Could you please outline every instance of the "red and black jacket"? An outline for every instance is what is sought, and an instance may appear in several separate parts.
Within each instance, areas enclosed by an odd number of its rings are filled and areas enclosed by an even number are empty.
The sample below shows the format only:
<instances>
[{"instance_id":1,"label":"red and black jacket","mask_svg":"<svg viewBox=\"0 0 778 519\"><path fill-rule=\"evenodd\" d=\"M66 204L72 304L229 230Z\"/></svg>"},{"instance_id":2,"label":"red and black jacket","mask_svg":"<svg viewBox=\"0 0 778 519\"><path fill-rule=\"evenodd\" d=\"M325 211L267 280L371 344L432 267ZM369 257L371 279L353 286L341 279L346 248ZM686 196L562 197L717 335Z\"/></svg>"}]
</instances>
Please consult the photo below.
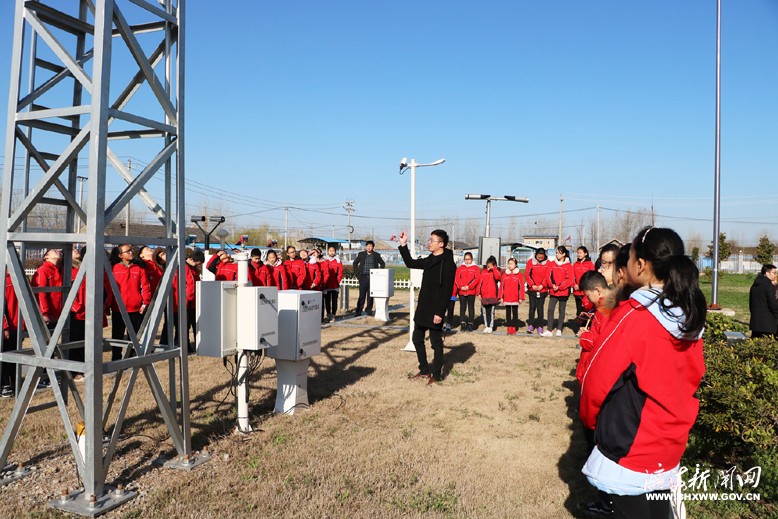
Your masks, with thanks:
<instances>
[{"instance_id":1,"label":"red and black jacket","mask_svg":"<svg viewBox=\"0 0 778 519\"><path fill-rule=\"evenodd\" d=\"M705 371L702 340L693 338L689 340L679 339L642 303L633 298L621 304L613 313L596 340L581 379L580 415L584 426L595 430L595 438L599 451L610 460L630 470L644 474L652 474L662 470L670 470L678 465L686 446L690 430L698 414L699 402L694 395Z\"/></svg>"}]
</instances>

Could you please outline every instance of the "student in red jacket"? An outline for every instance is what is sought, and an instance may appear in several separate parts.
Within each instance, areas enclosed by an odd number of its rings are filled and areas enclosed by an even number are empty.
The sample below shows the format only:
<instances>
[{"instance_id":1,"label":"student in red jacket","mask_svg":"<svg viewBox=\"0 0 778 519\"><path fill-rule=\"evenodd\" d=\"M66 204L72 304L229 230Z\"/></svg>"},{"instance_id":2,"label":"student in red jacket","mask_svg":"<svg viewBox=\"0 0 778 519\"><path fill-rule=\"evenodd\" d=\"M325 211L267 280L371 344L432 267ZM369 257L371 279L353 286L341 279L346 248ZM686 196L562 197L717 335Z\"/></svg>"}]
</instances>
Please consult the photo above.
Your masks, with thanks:
<instances>
[{"instance_id":1,"label":"student in red jacket","mask_svg":"<svg viewBox=\"0 0 778 519\"><path fill-rule=\"evenodd\" d=\"M188 353L194 353L194 348L189 333L190 327L192 331L192 336L196 338L196 284L200 279L200 269L204 261L204 253L199 250L186 249L185 272L185 281L187 328L186 332L187 348ZM179 287L178 275L176 274L173 279L174 307L175 318L174 319L174 344L180 344L179 339L179 332L177 312L178 312L178 285Z\"/></svg>"},{"instance_id":2,"label":"student in red jacket","mask_svg":"<svg viewBox=\"0 0 778 519\"><path fill-rule=\"evenodd\" d=\"M579 284L594 312L584 326L580 328L579 342L581 350L575 374L579 384L588 365L594 344L598 338L613 312L619 304L617 297L618 290L614 287L608 285L606 278L597 270L584 272ZM613 508L611 500L608 494L600 491L598 499L585 505L585 510L591 513L609 515L613 513ZM595 445L594 429L583 426L584 434L587 444L587 456L591 453Z\"/></svg>"},{"instance_id":3,"label":"student in red jacket","mask_svg":"<svg viewBox=\"0 0 778 519\"><path fill-rule=\"evenodd\" d=\"M138 255L146 272L150 287L151 295L155 294L163 274L162 270L155 260L154 254L154 250L147 246L144 246L140 248Z\"/></svg>"},{"instance_id":4,"label":"student in red jacket","mask_svg":"<svg viewBox=\"0 0 778 519\"><path fill-rule=\"evenodd\" d=\"M573 263L574 277L575 281L573 287L573 294L576 305L576 316L586 311L584 303L585 295L580 287L580 280L584 273L595 269L594 263L591 261L588 250L584 245L578 247L577 252L577 260Z\"/></svg>"},{"instance_id":5,"label":"student in red jacket","mask_svg":"<svg viewBox=\"0 0 778 519\"><path fill-rule=\"evenodd\" d=\"M61 251L56 249L50 249L45 252L43 264L36 270L30 282L32 287L62 287L63 283L63 278L60 265L62 257ZM38 292L37 297L43 318L47 326L51 327L55 326L62 312L62 291L54 291L52 292Z\"/></svg>"},{"instance_id":6,"label":"student in red jacket","mask_svg":"<svg viewBox=\"0 0 778 519\"><path fill-rule=\"evenodd\" d=\"M250 259L248 269L249 280L253 286L276 286L271 267L263 263L261 257L261 250L257 248L253 248L250 254Z\"/></svg>"},{"instance_id":7,"label":"student in red jacket","mask_svg":"<svg viewBox=\"0 0 778 519\"><path fill-rule=\"evenodd\" d=\"M86 296L86 278L79 285L77 293L70 310L69 340L74 342L85 340ZM75 281L80 268L84 252L83 248L80 252L74 245L72 252L71 282ZM70 360L85 361L85 350L83 346L76 348L71 348L68 352L68 357ZM84 379L83 374L76 374L73 379L78 382Z\"/></svg>"},{"instance_id":8,"label":"student in red jacket","mask_svg":"<svg viewBox=\"0 0 778 519\"><path fill-rule=\"evenodd\" d=\"M206 267L210 271L215 275L215 280L222 281L233 281L237 280L237 265L229 254L223 250L219 250L215 255L211 257Z\"/></svg>"},{"instance_id":9,"label":"student in red jacket","mask_svg":"<svg viewBox=\"0 0 778 519\"><path fill-rule=\"evenodd\" d=\"M298 277L298 289L303 290L316 290L315 286L318 286L321 282L320 272L317 266L315 265L311 268L310 261L310 257L306 249L300 249L297 253L299 259L302 263L304 275L303 277Z\"/></svg>"},{"instance_id":10,"label":"student in red jacket","mask_svg":"<svg viewBox=\"0 0 778 519\"><path fill-rule=\"evenodd\" d=\"M569 259L569 253L564 246L558 246L555 251L556 258L549 263L547 278L547 284L550 298L547 317L548 327L541 335L545 337L550 337L554 335L561 336L564 324L566 305L570 295L570 290L574 283L574 271ZM554 316L557 304L559 305L559 310L558 319L554 320Z\"/></svg>"},{"instance_id":11,"label":"student in red jacket","mask_svg":"<svg viewBox=\"0 0 778 519\"><path fill-rule=\"evenodd\" d=\"M290 284L285 266L280 260L277 253L271 249L266 252L265 264L267 267L272 280L272 284L268 286L276 286L280 290L285 290L290 289Z\"/></svg>"},{"instance_id":12,"label":"student in red jacket","mask_svg":"<svg viewBox=\"0 0 778 519\"><path fill-rule=\"evenodd\" d=\"M283 261L290 284L289 289L309 289L306 287L307 269L303 260L299 258L296 248L291 245L287 247L287 260Z\"/></svg>"},{"instance_id":13,"label":"student in red jacket","mask_svg":"<svg viewBox=\"0 0 778 519\"><path fill-rule=\"evenodd\" d=\"M328 322L334 320L337 313L337 305L339 289L343 276L343 268L341 260L336 254L336 250L334 246L328 246L327 256L324 259L323 265L325 265L328 271L328 276L324 293L324 304L327 314L326 318Z\"/></svg>"},{"instance_id":14,"label":"student in red jacket","mask_svg":"<svg viewBox=\"0 0 778 519\"><path fill-rule=\"evenodd\" d=\"M533 257L528 260L524 272L526 281L528 288L529 309L527 333L532 333L536 330L538 334L543 334L545 323L545 315L544 311L545 301L548 295L548 289L546 285L546 280L548 268L548 262L545 248L537 248Z\"/></svg>"},{"instance_id":15,"label":"student in red jacket","mask_svg":"<svg viewBox=\"0 0 778 519\"><path fill-rule=\"evenodd\" d=\"M498 298L500 303L504 305L506 310L506 318L507 334L515 335L519 323L518 314L519 305L525 300L524 276L519 270L516 259L512 257L507 261L507 269L503 272L501 277Z\"/></svg>"},{"instance_id":16,"label":"student in red jacket","mask_svg":"<svg viewBox=\"0 0 778 519\"><path fill-rule=\"evenodd\" d=\"M11 279L10 274L6 271L5 282L5 295L3 311L3 324L2 351L4 352L16 349L18 324L18 302L14 288ZM15 393L16 375L16 365L11 363L3 362L0 366L0 397L7 398L13 397Z\"/></svg>"},{"instance_id":17,"label":"student in red jacket","mask_svg":"<svg viewBox=\"0 0 778 519\"><path fill-rule=\"evenodd\" d=\"M319 260L320 251L317 249L311 249L308 253L308 260L306 265L311 281L311 290L322 291L321 317L321 321L325 323L325 308L323 302L323 294L328 280L329 272L327 268Z\"/></svg>"},{"instance_id":18,"label":"student in red jacket","mask_svg":"<svg viewBox=\"0 0 778 519\"><path fill-rule=\"evenodd\" d=\"M134 252L130 244L122 244L117 249L119 260L113 267L113 274L120 291L121 298L129 315L130 322L136 333L141 325L144 314L151 300L150 286L144 268L133 262ZM125 340L126 326L119 309L118 303L114 301L112 308L112 339ZM113 346L112 351L112 360L119 360L122 355L122 347Z\"/></svg>"},{"instance_id":19,"label":"student in red jacket","mask_svg":"<svg viewBox=\"0 0 778 519\"><path fill-rule=\"evenodd\" d=\"M676 484L680 468L680 461L699 410L699 403L695 396L705 370L701 339L706 317L706 300L699 286L699 271L686 255L681 237L671 229L648 227L640 231L632 243L627 269L629 285L637 289L613 314L594 345L588 366L581 379L580 413L584 426L595 429L596 445L582 470L591 484L610 495L614 509L614 517L670 517L669 490ZM665 495L649 500L645 495L649 493Z\"/></svg>"},{"instance_id":20,"label":"student in red jacket","mask_svg":"<svg viewBox=\"0 0 778 519\"><path fill-rule=\"evenodd\" d=\"M495 307L498 303L499 288L498 285L501 278L501 273L494 256L490 256L483 270L481 271L477 287L477 293L481 298L482 312L485 328L483 333L492 333L494 328L494 315Z\"/></svg>"},{"instance_id":21,"label":"student in red jacket","mask_svg":"<svg viewBox=\"0 0 778 519\"><path fill-rule=\"evenodd\" d=\"M474 322L474 307L480 275L480 268L473 261L473 255L469 252L465 252L463 259L464 263L457 268L454 288L459 298L460 304L460 315L461 331L468 332L473 330Z\"/></svg>"}]
</instances>

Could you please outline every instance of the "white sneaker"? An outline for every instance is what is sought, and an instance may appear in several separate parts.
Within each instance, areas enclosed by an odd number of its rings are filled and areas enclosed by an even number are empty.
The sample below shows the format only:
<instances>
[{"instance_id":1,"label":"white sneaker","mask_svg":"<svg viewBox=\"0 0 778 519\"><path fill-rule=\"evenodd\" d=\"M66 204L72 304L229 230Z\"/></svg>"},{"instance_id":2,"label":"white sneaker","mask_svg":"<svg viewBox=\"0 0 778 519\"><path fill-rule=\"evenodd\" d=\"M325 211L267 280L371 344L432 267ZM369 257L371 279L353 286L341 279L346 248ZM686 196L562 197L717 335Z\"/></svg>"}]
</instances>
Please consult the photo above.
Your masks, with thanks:
<instances>
[{"instance_id":1,"label":"white sneaker","mask_svg":"<svg viewBox=\"0 0 778 519\"><path fill-rule=\"evenodd\" d=\"M489 334L493 332L492 328L488 327L486 327L482 333Z\"/></svg>"},{"instance_id":2,"label":"white sneaker","mask_svg":"<svg viewBox=\"0 0 778 519\"><path fill-rule=\"evenodd\" d=\"M553 335L552 331L546 330L540 334L540 336L545 337L552 337Z\"/></svg>"},{"instance_id":3,"label":"white sneaker","mask_svg":"<svg viewBox=\"0 0 778 519\"><path fill-rule=\"evenodd\" d=\"M556 332L556 336L561 338L562 334L561 330L557 330Z\"/></svg>"}]
</instances>

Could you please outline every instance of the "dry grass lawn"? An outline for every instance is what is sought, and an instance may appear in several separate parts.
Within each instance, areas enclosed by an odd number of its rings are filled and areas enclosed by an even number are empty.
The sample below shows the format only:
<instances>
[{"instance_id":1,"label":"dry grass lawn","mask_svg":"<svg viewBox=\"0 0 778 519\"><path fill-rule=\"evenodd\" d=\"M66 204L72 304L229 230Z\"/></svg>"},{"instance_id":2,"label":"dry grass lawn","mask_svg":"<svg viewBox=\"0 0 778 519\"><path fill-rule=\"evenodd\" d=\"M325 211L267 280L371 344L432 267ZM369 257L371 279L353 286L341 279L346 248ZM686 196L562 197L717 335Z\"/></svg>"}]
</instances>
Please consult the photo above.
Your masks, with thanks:
<instances>
[{"instance_id":1,"label":"dry grass lawn","mask_svg":"<svg viewBox=\"0 0 778 519\"><path fill-rule=\"evenodd\" d=\"M150 463L161 454L172 455L173 447L144 379L140 378L107 483L123 483L141 494L106 517L365 517L490 517L521 518L580 517L579 505L595 496L579 471L584 459L585 444L577 420L576 385L572 374L578 355L572 335L560 339L461 332L446 337L447 377L442 384L429 386L407 378L416 371L416 354L400 351L407 341L407 310L396 312L394 321L383 325L364 318L322 330L322 354L312 359L308 387L311 406L291 416L273 415L276 382L273 360L266 359L251 384L252 420L258 431L248 436L234 434L235 403L227 394L230 378L219 359L191 357L190 369L193 447L213 453L211 461L189 472L160 468ZM37 468L31 476L1 488L0 517L60 516L45 503L79 484L57 410L51 409L29 415L8 461L30 463ZM0 401L0 414L4 423L10 413L12 399ZM166 384L167 366L159 365L160 378ZM49 391L38 394L36 402L51 398Z\"/></svg>"}]
</instances>

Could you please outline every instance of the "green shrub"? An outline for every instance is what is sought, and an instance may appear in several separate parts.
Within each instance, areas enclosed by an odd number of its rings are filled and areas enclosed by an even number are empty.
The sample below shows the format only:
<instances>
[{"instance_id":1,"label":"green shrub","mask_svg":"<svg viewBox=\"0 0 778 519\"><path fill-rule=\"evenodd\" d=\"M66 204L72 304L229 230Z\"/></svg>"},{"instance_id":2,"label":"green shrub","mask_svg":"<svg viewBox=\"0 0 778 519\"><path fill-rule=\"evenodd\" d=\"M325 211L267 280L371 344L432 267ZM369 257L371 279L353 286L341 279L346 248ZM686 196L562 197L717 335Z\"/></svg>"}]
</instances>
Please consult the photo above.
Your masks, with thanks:
<instances>
[{"instance_id":1,"label":"green shrub","mask_svg":"<svg viewBox=\"0 0 778 519\"><path fill-rule=\"evenodd\" d=\"M778 503L778 347L774 339L754 339L729 346L722 337L725 330L743 331L743 326L720 314L709 314L705 335L705 352L706 372L697 395L700 401L699 417L691 432L689 446L683 465L693 467L698 463L713 469L726 469L735 465L744 470L760 465L762 472L759 487L753 491L761 494L762 501L750 504L758 515L768 509L776 513L776 508L769 503ZM711 503L703 506L709 510L716 509L725 510L726 505Z\"/></svg>"},{"instance_id":2,"label":"green shrub","mask_svg":"<svg viewBox=\"0 0 778 519\"><path fill-rule=\"evenodd\" d=\"M703 340L706 346L718 341L725 341L724 331L748 332L747 326L735 321L721 313L708 312L707 319Z\"/></svg>"}]
</instances>

